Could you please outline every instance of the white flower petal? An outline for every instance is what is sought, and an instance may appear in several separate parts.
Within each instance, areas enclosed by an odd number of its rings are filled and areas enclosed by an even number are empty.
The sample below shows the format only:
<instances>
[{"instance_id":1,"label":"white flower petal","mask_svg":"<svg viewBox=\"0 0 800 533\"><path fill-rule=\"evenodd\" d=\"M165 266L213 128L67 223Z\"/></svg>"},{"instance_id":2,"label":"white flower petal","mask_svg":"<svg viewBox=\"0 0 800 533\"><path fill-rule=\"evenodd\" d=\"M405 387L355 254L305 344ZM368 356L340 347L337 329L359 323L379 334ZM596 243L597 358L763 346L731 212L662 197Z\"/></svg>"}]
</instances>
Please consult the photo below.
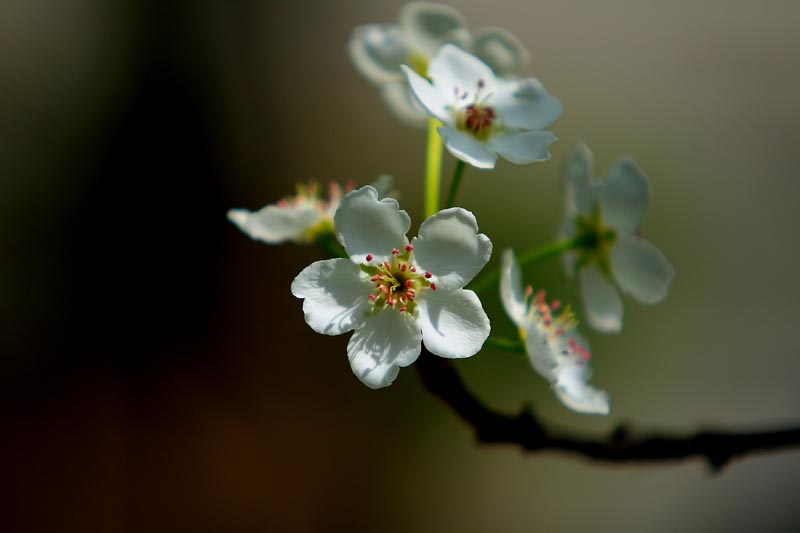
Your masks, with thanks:
<instances>
[{"instance_id":1,"label":"white flower petal","mask_svg":"<svg viewBox=\"0 0 800 533\"><path fill-rule=\"evenodd\" d=\"M406 211L400 210L397 200L390 198L378 199L378 192L372 186L364 186L345 195L334 217L334 222L337 238L353 261L357 263L364 263L366 255L372 254L377 262L389 259L393 248L402 249L408 244L406 233L410 227L410 218Z\"/></svg>"},{"instance_id":2,"label":"white flower petal","mask_svg":"<svg viewBox=\"0 0 800 533\"><path fill-rule=\"evenodd\" d=\"M438 356L449 358L463 358L473 356L479 351L490 333L490 323L478 297L473 291L457 289L452 291L442 290L426 290L418 301L419 324L422 329L423 341L427 349Z\"/></svg>"},{"instance_id":3,"label":"white flower petal","mask_svg":"<svg viewBox=\"0 0 800 533\"><path fill-rule=\"evenodd\" d=\"M525 341L526 351L532 366L535 370L549 381L553 380L555 376L555 370L558 364L559 358L559 347L557 343L552 342L546 332L540 329L540 322L536 320L530 320L525 333Z\"/></svg>"},{"instance_id":4,"label":"white flower petal","mask_svg":"<svg viewBox=\"0 0 800 533\"><path fill-rule=\"evenodd\" d=\"M530 54L520 40L504 28L488 27L475 31L472 51L494 71L497 76L503 76L519 70L530 60Z\"/></svg>"},{"instance_id":5,"label":"white flower petal","mask_svg":"<svg viewBox=\"0 0 800 533\"><path fill-rule=\"evenodd\" d=\"M302 241L303 234L320 219L320 212L312 206L306 206L298 208L268 205L257 211L253 212L243 209L230 209L227 214L229 220L235 224L245 233L253 239L272 244L288 241Z\"/></svg>"},{"instance_id":6,"label":"white flower petal","mask_svg":"<svg viewBox=\"0 0 800 533\"><path fill-rule=\"evenodd\" d=\"M368 296L372 289L370 282L361 275L360 267L345 259L330 259L313 263L304 269L292 282L291 291L295 297L304 299L303 306L306 322L316 332L328 335L338 335L361 326L370 307Z\"/></svg>"},{"instance_id":7,"label":"white flower petal","mask_svg":"<svg viewBox=\"0 0 800 533\"><path fill-rule=\"evenodd\" d=\"M622 328L623 304L618 291L593 264L580 270L579 279L585 310L589 324L596 330L608 333L619 332Z\"/></svg>"},{"instance_id":8,"label":"white flower petal","mask_svg":"<svg viewBox=\"0 0 800 533\"><path fill-rule=\"evenodd\" d=\"M391 385L399 372L399 368L412 364L420 354L422 334L419 326L414 318L390 308L380 311L366 319L363 325L355 331L347 346L348 357L354 374L369 387L375 389Z\"/></svg>"},{"instance_id":9,"label":"white flower petal","mask_svg":"<svg viewBox=\"0 0 800 533\"><path fill-rule=\"evenodd\" d=\"M487 144L478 140L470 134L464 132L448 126L442 126L437 130L443 140L448 151L456 157L472 165L477 168L486 169L494 168L496 163L497 155L488 148Z\"/></svg>"},{"instance_id":10,"label":"white flower petal","mask_svg":"<svg viewBox=\"0 0 800 533\"><path fill-rule=\"evenodd\" d=\"M607 393L586 384L591 375L586 362L576 361L571 361L559 366L556 371L556 377L553 387L554 391L563 404L574 411L587 414L609 415L610 407Z\"/></svg>"},{"instance_id":11,"label":"white flower petal","mask_svg":"<svg viewBox=\"0 0 800 533\"><path fill-rule=\"evenodd\" d=\"M422 2L412 2L402 7L399 17L400 23L408 36L410 44L416 52L421 53L427 57L433 56L442 44L449 42L469 46L469 35L466 29L466 22L460 13L451 7L441 4Z\"/></svg>"},{"instance_id":12,"label":"white flower petal","mask_svg":"<svg viewBox=\"0 0 800 533\"><path fill-rule=\"evenodd\" d=\"M674 270L661 252L649 242L636 236L631 236L619 240L613 247L611 253L611 270L617 282L625 293L629 294L639 301L646 304L656 304L665 298L674 277Z\"/></svg>"},{"instance_id":13,"label":"white flower petal","mask_svg":"<svg viewBox=\"0 0 800 533\"><path fill-rule=\"evenodd\" d=\"M549 146L558 139L552 133L545 131L527 131L523 132L508 131L490 136L489 149L496 152L513 164L529 164L535 162L547 160L550 158Z\"/></svg>"},{"instance_id":14,"label":"white flower petal","mask_svg":"<svg viewBox=\"0 0 800 533\"><path fill-rule=\"evenodd\" d=\"M379 84L401 80L399 66L407 61L409 53L404 32L398 25L390 24L369 24L356 27L348 44L348 51L352 62L360 74L373 84Z\"/></svg>"},{"instance_id":15,"label":"white flower petal","mask_svg":"<svg viewBox=\"0 0 800 533\"><path fill-rule=\"evenodd\" d=\"M482 94L490 94L494 92L496 83L495 77L490 68L476 57L451 44L441 47L431 62L428 69L428 74L436 89L444 96L454 95L454 89L458 88L461 92L465 91L469 94L463 100L469 102L474 101L479 81L483 82Z\"/></svg>"},{"instance_id":16,"label":"white flower petal","mask_svg":"<svg viewBox=\"0 0 800 533\"><path fill-rule=\"evenodd\" d=\"M429 118L428 112L422 107L414 94L404 76L400 81L388 83L381 86L380 93L382 98L392 114L398 119L407 125L421 129L427 126ZM402 70L397 71L402 74Z\"/></svg>"},{"instance_id":17,"label":"white flower petal","mask_svg":"<svg viewBox=\"0 0 800 533\"><path fill-rule=\"evenodd\" d=\"M567 216L571 217L578 213L591 213L596 199L596 189L592 183L593 156L588 146L584 143L580 143L565 157L563 169L563 183Z\"/></svg>"},{"instance_id":18,"label":"white flower petal","mask_svg":"<svg viewBox=\"0 0 800 533\"><path fill-rule=\"evenodd\" d=\"M418 236L411 241L414 248L414 261L420 270L431 272L434 276L433 280L441 289L454 289L464 287L483 268L490 258L493 244L486 235L478 233L477 220L471 212L456 207L443 210L426 219L420 227Z\"/></svg>"},{"instance_id":19,"label":"white flower petal","mask_svg":"<svg viewBox=\"0 0 800 533\"><path fill-rule=\"evenodd\" d=\"M530 130L540 130L549 126L561 115L563 108L559 100L551 96L536 78L527 78L520 80L509 80L497 79L495 92L490 102L500 116L501 123L506 127L519 128Z\"/></svg>"},{"instance_id":20,"label":"white flower petal","mask_svg":"<svg viewBox=\"0 0 800 533\"><path fill-rule=\"evenodd\" d=\"M521 272L514 253L512 249L505 249L502 255L501 277L499 285L501 302L505 311L514 323L521 328L525 326L527 313L526 307L524 290L522 284Z\"/></svg>"},{"instance_id":21,"label":"white flower petal","mask_svg":"<svg viewBox=\"0 0 800 533\"><path fill-rule=\"evenodd\" d=\"M649 202L650 194L649 183L648 179L632 158L622 158L611 166L607 174L605 185L599 190L603 216L605 223L616 230L621 234L628 234L634 231L639 225Z\"/></svg>"},{"instance_id":22,"label":"white flower petal","mask_svg":"<svg viewBox=\"0 0 800 533\"><path fill-rule=\"evenodd\" d=\"M451 116L447 109L448 102L444 95L429 82L404 64L401 68L407 80L413 94L416 98L419 104L435 117L444 122L451 121Z\"/></svg>"}]
</instances>

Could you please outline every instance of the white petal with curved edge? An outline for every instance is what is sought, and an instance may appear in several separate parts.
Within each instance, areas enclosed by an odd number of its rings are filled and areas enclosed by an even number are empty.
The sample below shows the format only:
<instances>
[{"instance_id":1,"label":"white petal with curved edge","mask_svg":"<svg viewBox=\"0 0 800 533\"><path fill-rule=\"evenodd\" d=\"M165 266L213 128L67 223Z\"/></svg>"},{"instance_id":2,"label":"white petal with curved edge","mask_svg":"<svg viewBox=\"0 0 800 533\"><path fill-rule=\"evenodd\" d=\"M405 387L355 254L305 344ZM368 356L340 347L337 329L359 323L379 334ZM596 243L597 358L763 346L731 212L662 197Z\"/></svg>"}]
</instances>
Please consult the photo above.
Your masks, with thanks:
<instances>
[{"instance_id":1,"label":"white petal with curved edge","mask_svg":"<svg viewBox=\"0 0 800 533\"><path fill-rule=\"evenodd\" d=\"M556 376L553 386L554 392L563 404L574 411L587 414L609 415L610 407L607 393L586 384L591 375L586 362L571 361L556 368Z\"/></svg>"},{"instance_id":2,"label":"white petal with curved edge","mask_svg":"<svg viewBox=\"0 0 800 533\"><path fill-rule=\"evenodd\" d=\"M490 323L478 297L473 291L458 289L449 291L443 290L426 290L418 301L418 319L422 332L424 344L429 351L442 357L451 358L465 358L476 354L482 347L490 332Z\"/></svg>"},{"instance_id":3,"label":"white petal with curved edge","mask_svg":"<svg viewBox=\"0 0 800 533\"><path fill-rule=\"evenodd\" d=\"M611 166L607 174L605 185L601 187L599 194L603 216L605 223L623 235L631 233L639 226L649 202L650 192L648 177L643 173L633 159L627 157L619 160Z\"/></svg>"},{"instance_id":4,"label":"white petal with curved edge","mask_svg":"<svg viewBox=\"0 0 800 533\"><path fill-rule=\"evenodd\" d=\"M592 182L593 156L591 151L585 143L580 143L565 157L563 169L563 184L567 216L573 216L578 213L591 213L596 199L596 190Z\"/></svg>"},{"instance_id":5,"label":"white petal with curved edge","mask_svg":"<svg viewBox=\"0 0 800 533\"><path fill-rule=\"evenodd\" d=\"M467 95L463 100L468 103L474 101L479 81L483 82L481 93L485 95L493 93L497 87L495 77L490 68L476 57L453 45L444 45L437 53L430 63L428 70L429 77L433 82L434 87L443 95L453 95L456 87L461 92L466 91Z\"/></svg>"},{"instance_id":6,"label":"white petal with curved edge","mask_svg":"<svg viewBox=\"0 0 800 533\"><path fill-rule=\"evenodd\" d=\"M348 45L348 51L352 62L360 74L373 84L380 84L400 80L401 76L399 69L400 65L406 62L409 54L404 32L398 25L390 24L370 24L355 27Z\"/></svg>"},{"instance_id":7,"label":"white petal with curved edge","mask_svg":"<svg viewBox=\"0 0 800 533\"><path fill-rule=\"evenodd\" d=\"M520 40L504 28L488 27L477 30L474 34L473 49L474 53L490 67L497 76L503 76L519 70L530 61L530 54Z\"/></svg>"},{"instance_id":8,"label":"white petal with curved edge","mask_svg":"<svg viewBox=\"0 0 800 533\"><path fill-rule=\"evenodd\" d=\"M257 211L253 212L243 209L230 209L227 214L228 219L236 225L245 233L253 239L272 244L288 241L303 242L303 233L320 220L320 212L312 206L299 208L283 207L275 205L268 205Z\"/></svg>"},{"instance_id":9,"label":"white petal with curved edge","mask_svg":"<svg viewBox=\"0 0 800 533\"><path fill-rule=\"evenodd\" d=\"M596 330L608 333L619 332L622 328L623 304L618 291L593 264L579 271L579 279L584 307L589 324Z\"/></svg>"},{"instance_id":10,"label":"white petal with curved edge","mask_svg":"<svg viewBox=\"0 0 800 533\"><path fill-rule=\"evenodd\" d=\"M499 285L501 302L505 311L512 321L519 327L525 327L527 313L524 290L522 284L522 279L521 272L514 253L512 249L507 249L503 251L501 264L501 277Z\"/></svg>"},{"instance_id":11,"label":"white petal with curved edge","mask_svg":"<svg viewBox=\"0 0 800 533\"><path fill-rule=\"evenodd\" d=\"M519 132L509 131L490 136L489 149L494 151L512 163L517 164L529 164L550 159L549 146L558 139L552 133L545 131L533 131Z\"/></svg>"},{"instance_id":12,"label":"white petal with curved edge","mask_svg":"<svg viewBox=\"0 0 800 533\"><path fill-rule=\"evenodd\" d=\"M391 198L378 199L378 192L372 187L368 185L345 195L334 217L334 222L337 239L344 247L351 260L357 263L364 263L366 255L372 254L377 262L389 259L393 248L402 249L408 244L406 233L410 227L410 218L406 211L400 210L398 202Z\"/></svg>"},{"instance_id":13,"label":"white petal with curved edge","mask_svg":"<svg viewBox=\"0 0 800 533\"><path fill-rule=\"evenodd\" d=\"M471 135L448 126L443 126L436 129L444 141L446 149L454 156L472 165L477 168L486 169L494 168L496 162L497 156L494 152L490 150L486 143L476 139Z\"/></svg>"},{"instance_id":14,"label":"white petal with curved edge","mask_svg":"<svg viewBox=\"0 0 800 533\"><path fill-rule=\"evenodd\" d=\"M411 241L414 248L414 262L420 270L431 272L438 288L453 289L464 287L484 267L491 257L492 243L486 235L478 233L477 220L471 212L456 207L443 210L426 219L420 227L418 236Z\"/></svg>"},{"instance_id":15,"label":"white petal with curved edge","mask_svg":"<svg viewBox=\"0 0 800 533\"><path fill-rule=\"evenodd\" d=\"M444 122L452 121L452 118L447 109L449 103L443 94L428 81L423 78L404 64L401 68L407 80L413 94L420 105L428 111L428 113Z\"/></svg>"},{"instance_id":16,"label":"white petal with curved edge","mask_svg":"<svg viewBox=\"0 0 800 533\"><path fill-rule=\"evenodd\" d=\"M662 253L650 242L635 236L619 240L611 250L611 270L617 282L625 293L629 294L639 301L646 304L655 304L664 299L668 293L670 285L674 277L674 270Z\"/></svg>"},{"instance_id":17,"label":"white petal with curved edge","mask_svg":"<svg viewBox=\"0 0 800 533\"><path fill-rule=\"evenodd\" d=\"M540 322L532 319L529 323L525 333L525 344L528 357L534 369L541 375L551 382L555 376L555 370L559 362L558 343L552 342L547 334L540 327Z\"/></svg>"},{"instance_id":18,"label":"white petal with curved edge","mask_svg":"<svg viewBox=\"0 0 800 533\"><path fill-rule=\"evenodd\" d=\"M469 46L470 42L469 34L466 29L466 22L460 13L451 7L441 4L425 2L412 2L402 7L398 20L408 36L410 46L417 52L431 58L444 43L454 43L463 46Z\"/></svg>"},{"instance_id":19,"label":"white petal with curved edge","mask_svg":"<svg viewBox=\"0 0 800 533\"><path fill-rule=\"evenodd\" d=\"M422 107L406 81L404 76L400 81L388 83L381 86L380 93L383 100L394 117L409 126L422 129L427 125L429 118L429 113Z\"/></svg>"},{"instance_id":20,"label":"white petal with curved edge","mask_svg":"<svg viewBox=\"0 0 800 533\"><path fill-rule=\"evenodd\" d=\"M330 259L313 263L304 269L292 282L291 291L295 297L304 299L303 308L306 322L316 332L328 335L338 335L357 328L363 324L367 312L370 308L368 297L372 290L372 285L362 274L359 267L346 259Z\"/></svg>"},{"instance_id":21,"label":"white petal with curved edge","mask_svg":"<svg viewBox=\"0 0 800 533\"><path fill-rule=\"evenodd\" d=\"M536 78L526 78L519 80L510 80L498 79L496 83L496 89L490 101L499 115L502 126L532 130L541 130L551 125L562 113L563 107L559 100L550 95Z\"/></svg>"},{"instance_id":22,"label":"white petal with curved edge","mask_svg":"<svg viewBox=\"0 0 800 533\"><path fill-rule=\"evenodd\" d=\"M399 372L399 368L412 364L420 354L422 334L416 319L391 308L379 312L367 318L362 327L356 330L348 343L347 351L353 373L368 387L375 389L390 386Z\"/></svg>"}]
</instances>

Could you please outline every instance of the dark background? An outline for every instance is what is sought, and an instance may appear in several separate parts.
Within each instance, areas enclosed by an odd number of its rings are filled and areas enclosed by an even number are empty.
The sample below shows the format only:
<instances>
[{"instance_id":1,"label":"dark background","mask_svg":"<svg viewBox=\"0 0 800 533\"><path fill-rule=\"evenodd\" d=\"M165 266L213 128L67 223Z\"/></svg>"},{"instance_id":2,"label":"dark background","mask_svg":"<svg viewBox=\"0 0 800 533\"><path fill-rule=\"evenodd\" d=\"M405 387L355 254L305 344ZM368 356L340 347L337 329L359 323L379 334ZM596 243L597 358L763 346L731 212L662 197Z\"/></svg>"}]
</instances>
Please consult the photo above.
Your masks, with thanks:
<instances>
[{"instance_id":1,"label":"dark background","mask_svg":"<svg viewBox=\"0 0 800 533\"><path fill-rule=\"evenodd\" d=\"M298 271L322 255L310 248L254 244L224 219L228 207L256 208L292 192L295 182L309 179L370 182L379 174L393 173L416 226L421 220L424 134L393 121L372 87L357 77L344 49L355 24L395 20L402 2L337 1L255 2L5 0L0 7L0 409L2 414L0 528L6 531L693 531L798 531L799 525L800 456L795 452L749 458L712 477L700 461L670 466L607 466L552 454L526 456L511 448L478 448L464 425L424 392L413 369L403 370L392 388L371 392L352 376L345 355L346 337L320 337L308 329L288 286ZM522 250L551 239L559 226L558 159L580 139L594 147L598 174L618 155L631 152L652 179L654 195L644 231L672 262L678 274L668 300L652 309L627 300L624 335L593 335L595 382L612 394L612 415L606 419L575 415L562 407L523 360L489 349L458 366L473 387L493 406L511 410L531 402L544 417L560 425L600 434L622 420L683 433L707 426L756 429L794 424L800 419L797 262L800 58L795 1L510 1L494 2L452 1L473 26L506 26L522 39L534 55L530 69L566 107L555 131L554 161L522 168L503 163L491 174L468 169L460 198L500 249L510 244ZM528 272L534 282L567 301L577 301L556 260ZM492 296L485 303L497 332L512 333Z\"/></svg>"}]
</instances>

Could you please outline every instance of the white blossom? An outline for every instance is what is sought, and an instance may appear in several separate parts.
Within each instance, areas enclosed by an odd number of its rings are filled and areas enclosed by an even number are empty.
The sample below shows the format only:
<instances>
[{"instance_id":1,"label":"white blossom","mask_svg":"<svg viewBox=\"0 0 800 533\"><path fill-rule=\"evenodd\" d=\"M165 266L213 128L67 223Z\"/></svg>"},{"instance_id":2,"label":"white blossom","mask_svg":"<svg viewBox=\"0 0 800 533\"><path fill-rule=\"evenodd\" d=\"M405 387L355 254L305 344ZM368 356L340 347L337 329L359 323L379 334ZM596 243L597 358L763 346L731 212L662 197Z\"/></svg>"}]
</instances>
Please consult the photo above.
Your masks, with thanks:
<instances>
[{"instance_id":1,"label":"white blossom","mask_svg":"<svg viewBox=\"0 0 800 533\"><path fill-rule=\"evenodd\" d=\"M542 130L554 122L563 110L560 102L549 94L536 78L512 79L497 78L489 66L455 46L448 44L441 48L431 62L428 69L429 82L406 65L402 68L415 96L430 115L444 123L438 130L449 152L456 157L478 168L494 168L498 154L514 164L526 164L550 159L549 146L557 139L552 133Z\"/></svg>"},{"instance_id":2,"label":"white blossom","mask_svg":"<svg viewBox=\"0 0 800 533\"><path fill-rule=\"evenodd\" d=\"M568 155L565 166L565 216L561 232L564 238L577 238L582 242L577 249L566 254L565 263L569 274L578 276L585 312L589 323L596 331L617 332L622 328L623 306L621 293L626 293L643 304L656 304L665 298L674 276L673 268L658 249L642 237L639 228L650 197L649 180L632 158L623 157L611 165L603 181L592 178L592 153L586 145L581 144Z\"/></svg>"},{"instance_id":3,"label":"white blossom","mask_svg":"<svg viewBox=\"0 0 800 533\"><path fill-rule=\"evenodd\" d=\"M423 77L428 77L428 63L443 44L452 43L472 52L491 67L499 75L507 75L517 71L528 62L529 53L517 38L505 29L493 27L482 28L473 33L469 33L464 17L456 10L443 4L424 2L410 2L400 10L399 23L361 25L355 28L348 46L348 52L355 67L364 78L379 88L384 101L395 116L410 125L421 127L427 123L428 116L412 95L400 69L403 64L409 65Z\"/></svg>"},{"instance_id":4,"label":"white blossom","mask_svg":"<svg viewBox=\"0 0 800 533\"><path fill-rule=\"evenodd\" d=\"M579 413L607 415L610 409L607 394L594 388L587 383L592 374L589 365L590 354L587 341L576 332L577 323L569 308L558 313L561 304L557 301L547 302L544 291L534 292L530 285L523 290L520 270L512 250L508 249L503 252L500 288L501 301L507 314L517 326L520 336L524 340L527 354L534 369L551 383L553 390L562 403L569 408Z\"/></svg>"},{"instance_id":5,"label":"white blossom","mask_svg":"<svg viewBox=\"0 0 800 533\"><path fill-rule=\"evenodd\" d=\"M351 182L343 186L335 182L329 183L327 199L322 197L319 184L315 182L297 185L297 193L272 204L263 207L257 211L250 211L246 209L230 209L227 214L229 220L250 237L271 244L276 244L289 241L301 244L312 244L318 236L328 234L333 235L333 217L339 206L343 194L353 190ZM382 175L372 184L382 196L391 194L393 185L391 176Z\"/></svg>"},{"instance_id":6,"label":"white blossom","mask_svg":"<svg viewBox=\"0 0 800 533\"><path fill-rule=\"evenodd\" d=\"M319 334L336 335L354 331L346 349L353 373L370 388L386 387L394 381L400 368L412 364L421 352L421 341L434 354L448 358L468 358L480 350L490 331L489 320L476 294L463 288L483 267L490 258L492 245L488 237L478 233L477 221L472 213L460 208L445 209L427 219L420 227L418 235L410 243L406 236L411 219L394 198L379 200L377 191L369 185L345 195L334 218L336 236L350 258L315 262L301 272L292 283L291 292L302 300L306 323Z\"/></svg>"}]
</instances>

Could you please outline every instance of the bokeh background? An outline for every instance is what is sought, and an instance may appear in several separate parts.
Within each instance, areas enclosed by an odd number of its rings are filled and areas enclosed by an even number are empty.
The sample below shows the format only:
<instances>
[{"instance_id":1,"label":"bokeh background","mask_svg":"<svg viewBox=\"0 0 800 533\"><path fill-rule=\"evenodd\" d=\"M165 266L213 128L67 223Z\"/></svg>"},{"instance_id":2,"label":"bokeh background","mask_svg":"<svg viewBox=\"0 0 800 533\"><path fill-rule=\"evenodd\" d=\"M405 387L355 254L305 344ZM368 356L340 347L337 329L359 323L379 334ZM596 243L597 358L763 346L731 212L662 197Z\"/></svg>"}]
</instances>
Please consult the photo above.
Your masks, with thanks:
<instances>
[{"instance_id":1,"label":"bokeh background","mask_svg":"<svg viewBox=\"0 0 800 533\"><path fill-rule=\"evenodd\" d=\"M526 455L511 447L478 447L469 428L423 390L414 369L406 369L388 390L370 391L351 375L345 353L346 337L323 337L310 332L288 287L295 274L321 254L311 248L253 243L224 219L229 206L255 208L289 194L299 179L370 181L383 172L395 175L404 207L419 224L425 136L394 121L371 86L357 76L344 49L356 24L395 20L402 2L358 0L273 2L4 0L0 5L0 403L3 432L0 441L0 528L4 531L346 531L739 532L800 530L800 455L797 451L749 457L713 477L700 460L665 466L600 464L552 453ZM623 335L593 335L595 383L611 392L613 413L607 418L579 416L564 409L522 359L490 349L457 365L474 390L491 405L512 411L529 402L547 421L600 436L621 421L682 434L706 427L757 429L795 425L800 419L797 282L800 115L800 6L791 1L453 0L474 27L508 27L533 51L530 69L566 107L553 130L559 137L552 162L523 167L502 163L491 173L468 169L459 203L474 211L498 250L511 244L520 251L552 239L560 222L559 159L580 139L593 147L599 173L619 155L632 153L652 179L653 200L643 229L671 260L678 274L667 301L652 308L627 300ZM552 295L574 303L576 295L554 260L527 272ZM512 333L493 295L485 303L497 332Z\"/></svg>"}]
</instances>

